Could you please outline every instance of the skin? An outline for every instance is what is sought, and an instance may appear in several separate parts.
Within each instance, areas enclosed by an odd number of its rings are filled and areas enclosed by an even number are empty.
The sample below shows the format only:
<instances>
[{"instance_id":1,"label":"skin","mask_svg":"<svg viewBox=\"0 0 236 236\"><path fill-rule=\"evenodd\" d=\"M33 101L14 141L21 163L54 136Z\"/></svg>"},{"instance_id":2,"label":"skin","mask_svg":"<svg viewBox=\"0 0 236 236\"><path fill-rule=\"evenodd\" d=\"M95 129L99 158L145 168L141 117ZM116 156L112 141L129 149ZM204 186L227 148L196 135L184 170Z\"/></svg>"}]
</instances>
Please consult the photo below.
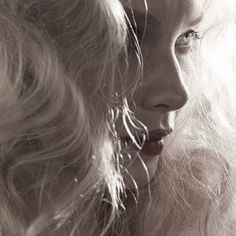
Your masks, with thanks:
<instances>
[{"instance_id":1,"label":"skin","mask_svg":"<svg viewBox=\"0 0 236 236\"><path fill-rule=\"evenodd\" d=\"M149 130L174 128L176 115L188 102L189 96L187 81L190 71L189 56L190 58L193 49L198 47L199 39L187 33L194 29L197 31L199 23L203 20L203 8L205 0L200 1L196 0L147 0L148 10L148 16L146 32L144 39L141 46L143 55L144 63L143 79L136 89L133 97L135 106L131 103L129 104L137 119L144 123ZM132 177L139 187L147 184L153 177L157 170L159 156L148 156L141 152L138 159L136 152L131 150L131 160L127 160L125 165L130 175L124 173L125 180L130 187L135 187L132 181ZM143 0L135 0L127 1L123 0L122 2L130 18L130 9L133 9L137 25L140 29L144 28L145 16L145 6ZM137 60L133 56L130 62L129 80L132 81L136 71ZM128 134L122 129L119 136L124 136ZM149 179L147 175L148 170Z\"/></svg>"}]
</instances>

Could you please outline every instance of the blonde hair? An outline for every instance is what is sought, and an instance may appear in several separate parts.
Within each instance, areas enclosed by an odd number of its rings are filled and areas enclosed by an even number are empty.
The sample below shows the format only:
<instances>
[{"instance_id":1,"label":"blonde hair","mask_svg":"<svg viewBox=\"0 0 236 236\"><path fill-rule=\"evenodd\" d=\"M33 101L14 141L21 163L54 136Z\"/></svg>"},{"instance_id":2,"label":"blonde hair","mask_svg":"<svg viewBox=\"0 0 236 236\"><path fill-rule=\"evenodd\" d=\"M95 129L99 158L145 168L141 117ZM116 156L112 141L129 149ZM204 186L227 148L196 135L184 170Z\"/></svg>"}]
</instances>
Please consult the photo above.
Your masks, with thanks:
<instances>
[{"instance_id":1,"label":"blonde hair","mask_svg":"<svg viewBox=\"0 0 236 236\"><path fill-rule=\"evenodd\" d=\"M192 53L192 69L191 78L186 78L192 96L187 106L178 113L175 131L168 138L159 161L157 173L148 186L140 190L140 198L137 205L132 198L134 193L126 191L122 177L122 168L119 139L116 133L115 122L119 115L129 119L136 119L130 114L124 95L128 56L126 46L128 42L125 15L119 2L115 0L13 0L0 2L0 144L0 235L25 236L52 235L88 236L107 235L167 236L202 235L235 235L235 167L235 141L236 131L234 126L236 105L234 92L236 88L235 73L235 31L234 16L235 4L233 0L222 1L216 0L208 6L208 12L216 23L203 37L200 50ZM140 64L137 68L137 79L133 82L135 87L142 71L142 58L136 36L132 35L136 42L137 59Z\"/></svg>"},{"instance_id":2,"label":"blonde hair","mask_svg":"<svg viewBox=\"0 0 236 236\"><path fill-rule=\"evenodd\" d=\"M111 137L114 133L112 119L112 105L117 98L114 98L115 76L119 82L122 78L115 73L118 68L117 64L120 56L125 53L126 39L126 27L123 9L118 1L100 0L45 1L33 0L23 1L14 0L0 2L0 74L1 78L0 91L0 144L1 149L0 160L1 165L0 174L0 235L30 236L43 235L103 235L111 223L120 204L120 193L123 189L122 177L119 172L119 163L114 160ZM110 203L104 219L98 216L103 214L101 204L106 200Z\"/></svg>"}]
</instances>

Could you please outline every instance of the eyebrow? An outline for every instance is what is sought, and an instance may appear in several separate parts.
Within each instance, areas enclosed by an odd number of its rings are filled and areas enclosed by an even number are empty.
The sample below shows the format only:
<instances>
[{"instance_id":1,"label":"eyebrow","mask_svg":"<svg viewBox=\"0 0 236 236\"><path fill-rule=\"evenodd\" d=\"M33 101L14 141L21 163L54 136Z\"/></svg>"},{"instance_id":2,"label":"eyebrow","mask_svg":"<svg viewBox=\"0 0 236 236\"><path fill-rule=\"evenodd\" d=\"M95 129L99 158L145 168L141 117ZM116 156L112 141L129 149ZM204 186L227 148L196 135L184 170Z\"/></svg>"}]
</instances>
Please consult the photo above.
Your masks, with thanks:
<instances>
[{"instance_id":1,"label":"eyebrow","mask_svg":"<svg viewBox=\"0 0 236 236\"><path fill-rule=\"evenodd\" d=\"M204 13L203 12L199 15L201 16L199 16L195 19L190 22L190 26L196 26L201 23L204 17Z\"/></svg>"}]
</instances>

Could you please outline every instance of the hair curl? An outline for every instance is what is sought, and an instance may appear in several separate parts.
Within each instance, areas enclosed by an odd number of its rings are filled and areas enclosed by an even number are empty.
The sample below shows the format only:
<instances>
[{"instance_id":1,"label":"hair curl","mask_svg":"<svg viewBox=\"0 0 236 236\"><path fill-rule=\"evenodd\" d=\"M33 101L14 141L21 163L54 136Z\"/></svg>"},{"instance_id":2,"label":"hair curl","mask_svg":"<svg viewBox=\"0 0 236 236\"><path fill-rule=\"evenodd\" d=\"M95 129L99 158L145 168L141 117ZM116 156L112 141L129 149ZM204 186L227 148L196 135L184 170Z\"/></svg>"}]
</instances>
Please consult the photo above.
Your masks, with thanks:
<instances>
[{"instance_id":1,"label":"hair curl","mask_svg":"<svg viewBox=\"0 0 236 236\"><path fill-rule=\"evenodd\" d=\"M122 178L119 172L119 165L113 159L113 147L109 137L113 134L112 125L112 105L114 101L115 71L118 67L118 55L125 54L126 38L126 29L123 11L119 1L99 0L59 0L42 1L36 0L14 0L0 2L0 75L1 79L0 92L0 164L0 217L1 221L0 228L1 235L33 236L40 235L103 235L114 217L120 203L119 195L123 189ZM98 218L102 211L101 202L105 200L104 191L111 206L107 212L105 220Z\"/></svg>"}]
</instances>

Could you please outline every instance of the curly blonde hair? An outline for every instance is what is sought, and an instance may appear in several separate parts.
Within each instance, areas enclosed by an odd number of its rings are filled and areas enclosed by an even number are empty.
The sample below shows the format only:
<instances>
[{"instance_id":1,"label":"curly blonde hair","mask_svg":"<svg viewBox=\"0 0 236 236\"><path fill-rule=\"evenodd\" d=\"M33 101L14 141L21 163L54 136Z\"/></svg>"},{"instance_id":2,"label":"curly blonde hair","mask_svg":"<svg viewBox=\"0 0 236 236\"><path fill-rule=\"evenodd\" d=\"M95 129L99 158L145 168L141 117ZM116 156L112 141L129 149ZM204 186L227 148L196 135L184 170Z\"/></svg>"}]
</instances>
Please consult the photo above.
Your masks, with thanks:
<instances>
[{"instance_id":1,"label":"curly blonde hair","mask_svg":"<svg viewBox=\"0 0 236 236\"><path fill-rule=\"evenodd\" d=\"M139 190L139 198L135 197L135 193L125 188L122 175L123 167L121 162L119 137L117 137L115 124L118 115L129 116L128 105L125 100L126 73L128 68L127 42L137 39L131 29L132 38L127 35L127 21L123 8L118 0L12 0L0 2L0 174L0 234L15 236L66 236L128 235L143 236L177 236L194 235L231 236L235 235L236 199L236 164L235 160L236 144L235 112L236 108L235 96L236 86L235 74L236 66L235 4L234 0L221 0L207 1L206 10L209 19L215 22L214 27L209 27L209 22L205 21L207 30L201 41L200 50L192 52L190 60L192 64L191 78L186 78L188 88L191 92L190 102L177 114L175 131L168 137L159 161L156 175L147 186ZM142 56L137 41L135 49L138 63L136 79L131 90L135 87L142 71Z\"/></svg>"},{"instance_id":2,"label":"curly blonde hair","mask_svg":"<svg viewBox=\"0 0 236 236\"><path fill-rule=\"evenodd\" d=\"M1 79L0 92L0 164L0 234L13 236L60 235L103 235L114 217L120 203L120 192L124 189L118 163L114 159L111 137L113 133L112 126L112 105L117 98L114 95L114 86L119 77L115 72L118 68L119 55L125 55L126 39L126 27L123 9L118 1L100 0L59 0L42 1L36 0L13 0L0 2L0 75ZM112 206L106 214L106 220L99 219L101 203L105 199L104 191Z\"/></svg>"}]
</instances>

